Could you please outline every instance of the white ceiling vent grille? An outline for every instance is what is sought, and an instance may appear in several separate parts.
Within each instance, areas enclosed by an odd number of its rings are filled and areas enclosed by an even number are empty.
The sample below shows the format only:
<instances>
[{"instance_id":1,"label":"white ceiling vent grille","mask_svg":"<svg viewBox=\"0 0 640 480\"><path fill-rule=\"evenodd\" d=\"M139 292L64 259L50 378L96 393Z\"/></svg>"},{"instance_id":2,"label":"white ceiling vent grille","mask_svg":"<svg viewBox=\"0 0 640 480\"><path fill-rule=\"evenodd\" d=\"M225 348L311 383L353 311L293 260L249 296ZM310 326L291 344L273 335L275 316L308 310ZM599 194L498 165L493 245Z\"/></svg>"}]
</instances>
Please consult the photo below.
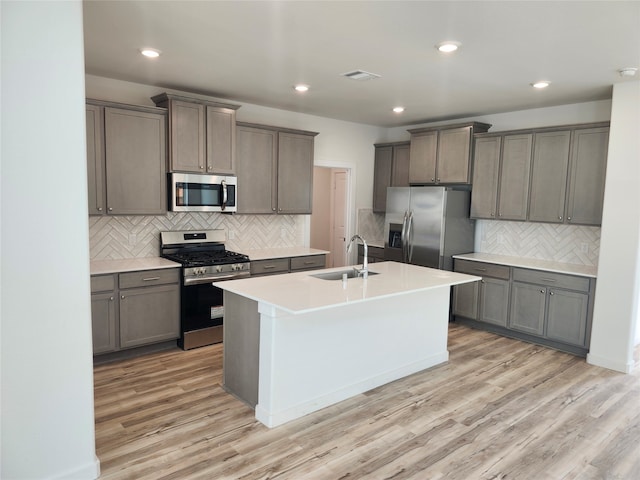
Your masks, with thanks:
<instances>
[{"instance_id":1,"label":"white ceiling vent grille","mask_svg":"<svg viewBox=\"0 0 640 480\"><path fill-rule=\"evenodd\" d=\"M361 70L356 70L348 72L341 74L349 79L361 81L374 79L382 77L380 75L368 72Z\"/></svg>"}]
</instances>

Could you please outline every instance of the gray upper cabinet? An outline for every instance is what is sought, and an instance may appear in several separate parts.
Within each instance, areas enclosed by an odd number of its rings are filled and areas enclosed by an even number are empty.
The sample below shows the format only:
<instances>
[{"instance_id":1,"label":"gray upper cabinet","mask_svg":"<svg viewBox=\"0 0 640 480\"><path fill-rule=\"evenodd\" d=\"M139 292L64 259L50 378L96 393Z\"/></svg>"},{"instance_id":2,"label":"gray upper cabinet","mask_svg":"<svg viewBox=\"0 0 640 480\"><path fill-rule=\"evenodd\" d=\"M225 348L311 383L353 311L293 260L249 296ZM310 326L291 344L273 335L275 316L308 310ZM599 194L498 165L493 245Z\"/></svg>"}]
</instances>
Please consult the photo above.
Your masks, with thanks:
<instances>
[{"instance_id":1,"label":"gray upper cabinet","mask_svg":"<svg viewBox=\"0 0 640 480\"><path fill-rule=\"evenodd\" d=\"M237 171L239 186L238 213L274 213L277 200L277 186L274 180L277 174L277 131L259 128L237 125Z\"/></svg>"},{"instance_id":2,"label":"gray upper cabinet","mask_svg":"<svg viewBox=\"0 0 640 480\"><path fill-rule=\"evenodd\" d=\"M500 168L500 157L502 141L502 136L493 136L495 137L478 138L475 143L473 185L470 215L473 218L483 218L492 219L496 217L497 211L497 202Z\"/></svg>"},{"instance_id":3,"label":"gray upper cabinet","mask_svg":"<svg viewBox=\"0 0 640 480\"><path fill-rule=\"evenodd\" d=\"M575 125L475 135L475 159L471 212L471 218L479 218L590 225L600 225L601 221L604 192L609 128L607 123Z\"/></svg>"},{"instance_id":4,"label":"gray upper cabinet","mask_svg":"<svg viewBox=\"0 0 640 480\"><path fill-rule=\"evenodd\" d=\"M500 180L498 196L498 213L497 218L505 220L525 220L527 212L532 144L532 134L523 135L504 135L503 140Z\"/></svg>"},{"instance_id":5,"label":"gray upper cabinet","mask_svg":"<svg viewBox=\"0 0 640 480\"><path fill-rule=\"evenodd\" d=\"M530 198L528 220L533 221L555 223L562 223L564 219L564 212L571 132L569 130L552 132L536 133L534 141L534 151L531 180Z\"/></svg>"},{"instance_id":6,"label":"gray upper cabinet","mask_svg":"<svg viewBox=\"0 0 640 480\"><path fill-rule=\"evenodd\" d=\"M491 134L487 136L479 136L476 140L476 147L474 155L474 172L471 205L471 218L479 218L513 220L526 220L532 145L532 135L497 135Z\"/></svg>"},{"instance_id":7,"label":"gray upper cabinet","mask_svg":"<svg viewBox=\"0 0 640 480\"><path fill-rule=\"evenodd\" d=\"M291 130L259 125L238 123L236 152L237 156L238 196L238 213L253 214L273 213L284 214L310 214L312 209L314 142L315 132Z\"/></svg>"},{"instance_id":8,"label":"gray upper cabinet","mask_svg":"<svg viewBox=\"0 0 640 480\"><path fill-rule=\"evenodd\" d=\"M383 213L386 209L386 188L392 186L409 186L409 152L410 148L408 142L401 143L381 144L375 144L374 171L373 206L373 211L377 213Z\"/></svg>"},{"instance_id":9,"label":"gray upper cabinet","mask_svg":"<svg viewBox=\"0 0 640 480\"><path fill-rule=\"evenodd\" d=\"M169 113L169 171L211 174L235 174L236 138L235 124L237 105L220 103L164 93L151 98L156 105L168 109Z\"/></svg>"},{"instance_id":10,"label":"gray upper cabinet","mask_svg":"<svg viewBox=\"0 0 640 480\"><path fill-rule=\"evenodd\" d=\"M166 110L158 108L134 106L93 101L87 107L87 160L89 204L89 214L153 215L166 213Z\"/></svg>"},{"instance_id":11,"label":"gray upper cabinet","mask_svg":"<svg viewBox=\"0 0 640 480\"><path fill-rule=\"evenodd\" d=\"M88 187L88 206L90 215L100 215L104 213L106 209L106 197L105 178L106 170L105 166L104 143L104 111L103 107L95 105L86 105L86 132Z\"/></svg>"},{"instance_id":12,"label":"gray upper cabinet","mask_svg":"<svg viewBox=\"0 0 640 480\"><path fill-rule=\"evenodd\" d=\"M471 184L471 158L473 145L472 141L474 133L486 132L491 125L478 122L473 122L468 124L454 125L408 130L411 134L411 140L409 166L409 183L414 184Z\"/></svg>"},{"instance_id":13,"label":"gray upper cabinet","mask_svg":"<svg viewBox=\"0 0 640 480\"><path fill-rule=\"evenodd\" d=\"M312 214L313 185L314 139L313 135L288 132L278 132L278 142L277 211L281 214Z\"/></svg>"},{"instance_id":14,"label":"gray upper cabinet","mask_svg":"<svg viewBox=\"0 0 640 480\"><path fill-rule=\"evenodd\" d=\"M566 208L566 223L588 225L601 225L608 148L609 126L599 127L600 128L576 129L573 133L569 180L569 185Z\"/></svg>"}]
</instances>

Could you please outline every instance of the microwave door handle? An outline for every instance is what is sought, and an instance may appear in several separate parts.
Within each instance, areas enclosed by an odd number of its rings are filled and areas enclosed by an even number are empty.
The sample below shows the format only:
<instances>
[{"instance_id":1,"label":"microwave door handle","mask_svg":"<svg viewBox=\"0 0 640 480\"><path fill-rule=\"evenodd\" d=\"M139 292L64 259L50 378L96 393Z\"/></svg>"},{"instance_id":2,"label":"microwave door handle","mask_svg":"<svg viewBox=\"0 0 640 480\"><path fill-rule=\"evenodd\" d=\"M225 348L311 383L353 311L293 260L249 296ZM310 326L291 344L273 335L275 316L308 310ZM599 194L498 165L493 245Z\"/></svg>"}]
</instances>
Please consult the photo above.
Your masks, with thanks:
<instances>
[{"instance_id":1,"label":"microwave door handle","mask_svg":"<svg viewBox=\"0 0 640 480\"><path fill-rule=\"evenodd\" d=\"M225 210L228 199L227 185L225 180L222 180L221 183L222 191L222 195L221 210Z\"/></svg>"}]
</instances>

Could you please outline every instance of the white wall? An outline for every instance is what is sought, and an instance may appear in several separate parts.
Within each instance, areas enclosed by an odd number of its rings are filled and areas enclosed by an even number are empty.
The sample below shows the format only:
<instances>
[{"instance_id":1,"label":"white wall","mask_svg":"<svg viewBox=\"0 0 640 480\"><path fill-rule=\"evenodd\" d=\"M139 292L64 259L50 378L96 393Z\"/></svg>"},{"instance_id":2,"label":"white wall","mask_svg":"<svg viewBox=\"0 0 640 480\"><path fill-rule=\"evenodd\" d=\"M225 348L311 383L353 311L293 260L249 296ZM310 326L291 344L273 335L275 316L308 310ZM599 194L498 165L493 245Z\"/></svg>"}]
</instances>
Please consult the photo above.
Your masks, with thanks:
<instances>
[{"instance_id":1,"label":"white wall","mask_svg":"<svg viewBox=\"0 0 640 480\"><path fill-rule=\"evenodd\" d=\"M87 211L82 5L80 1L40 2L1 2L2 81L1 270L1 370L2 380L1 479L92 479L98 477L99 469L95 453Z\"/></svg>"},{"instance_id":2,"label":"white wall","mask_svg":"<svg viewBox=\"0 0 640 480\"><path fill-rule=\"evenodd\" d=\"M640 294L640 190L637 185L640 180L640 81L620 83L614 86L603 214L600 258L596 291L591 348L587 358L589 363L629 373L634 366L633 349L638 318Z\"/></svg>"}]
</instances>

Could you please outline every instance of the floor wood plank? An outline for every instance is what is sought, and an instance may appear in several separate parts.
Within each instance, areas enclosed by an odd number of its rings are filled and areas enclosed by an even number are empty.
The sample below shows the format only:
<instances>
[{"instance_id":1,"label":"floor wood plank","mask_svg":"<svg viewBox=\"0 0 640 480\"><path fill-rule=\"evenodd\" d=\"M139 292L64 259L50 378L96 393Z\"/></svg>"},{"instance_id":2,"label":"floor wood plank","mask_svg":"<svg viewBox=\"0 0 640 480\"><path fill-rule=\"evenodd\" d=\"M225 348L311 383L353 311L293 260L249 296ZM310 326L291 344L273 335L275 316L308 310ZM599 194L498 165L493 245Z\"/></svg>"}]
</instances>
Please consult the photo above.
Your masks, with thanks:
<instances>
[{"instance_id":1,"label":"floor wood plank","mask_svg":"<svg viewBox=\"0 0 640 480\"><path fill-rule=\"evenodd\" d=\"M94 367L97 454L101 462L102 480L276 479L281 480L423 479L542 480L640 479L640 367L628 376L589 365L581 358L451 323L449 335L450 362L377 388L272 430L255 421L253 410L222 389L222 344L184 352L176 349Z\"/></svg>"}]
</instances>

